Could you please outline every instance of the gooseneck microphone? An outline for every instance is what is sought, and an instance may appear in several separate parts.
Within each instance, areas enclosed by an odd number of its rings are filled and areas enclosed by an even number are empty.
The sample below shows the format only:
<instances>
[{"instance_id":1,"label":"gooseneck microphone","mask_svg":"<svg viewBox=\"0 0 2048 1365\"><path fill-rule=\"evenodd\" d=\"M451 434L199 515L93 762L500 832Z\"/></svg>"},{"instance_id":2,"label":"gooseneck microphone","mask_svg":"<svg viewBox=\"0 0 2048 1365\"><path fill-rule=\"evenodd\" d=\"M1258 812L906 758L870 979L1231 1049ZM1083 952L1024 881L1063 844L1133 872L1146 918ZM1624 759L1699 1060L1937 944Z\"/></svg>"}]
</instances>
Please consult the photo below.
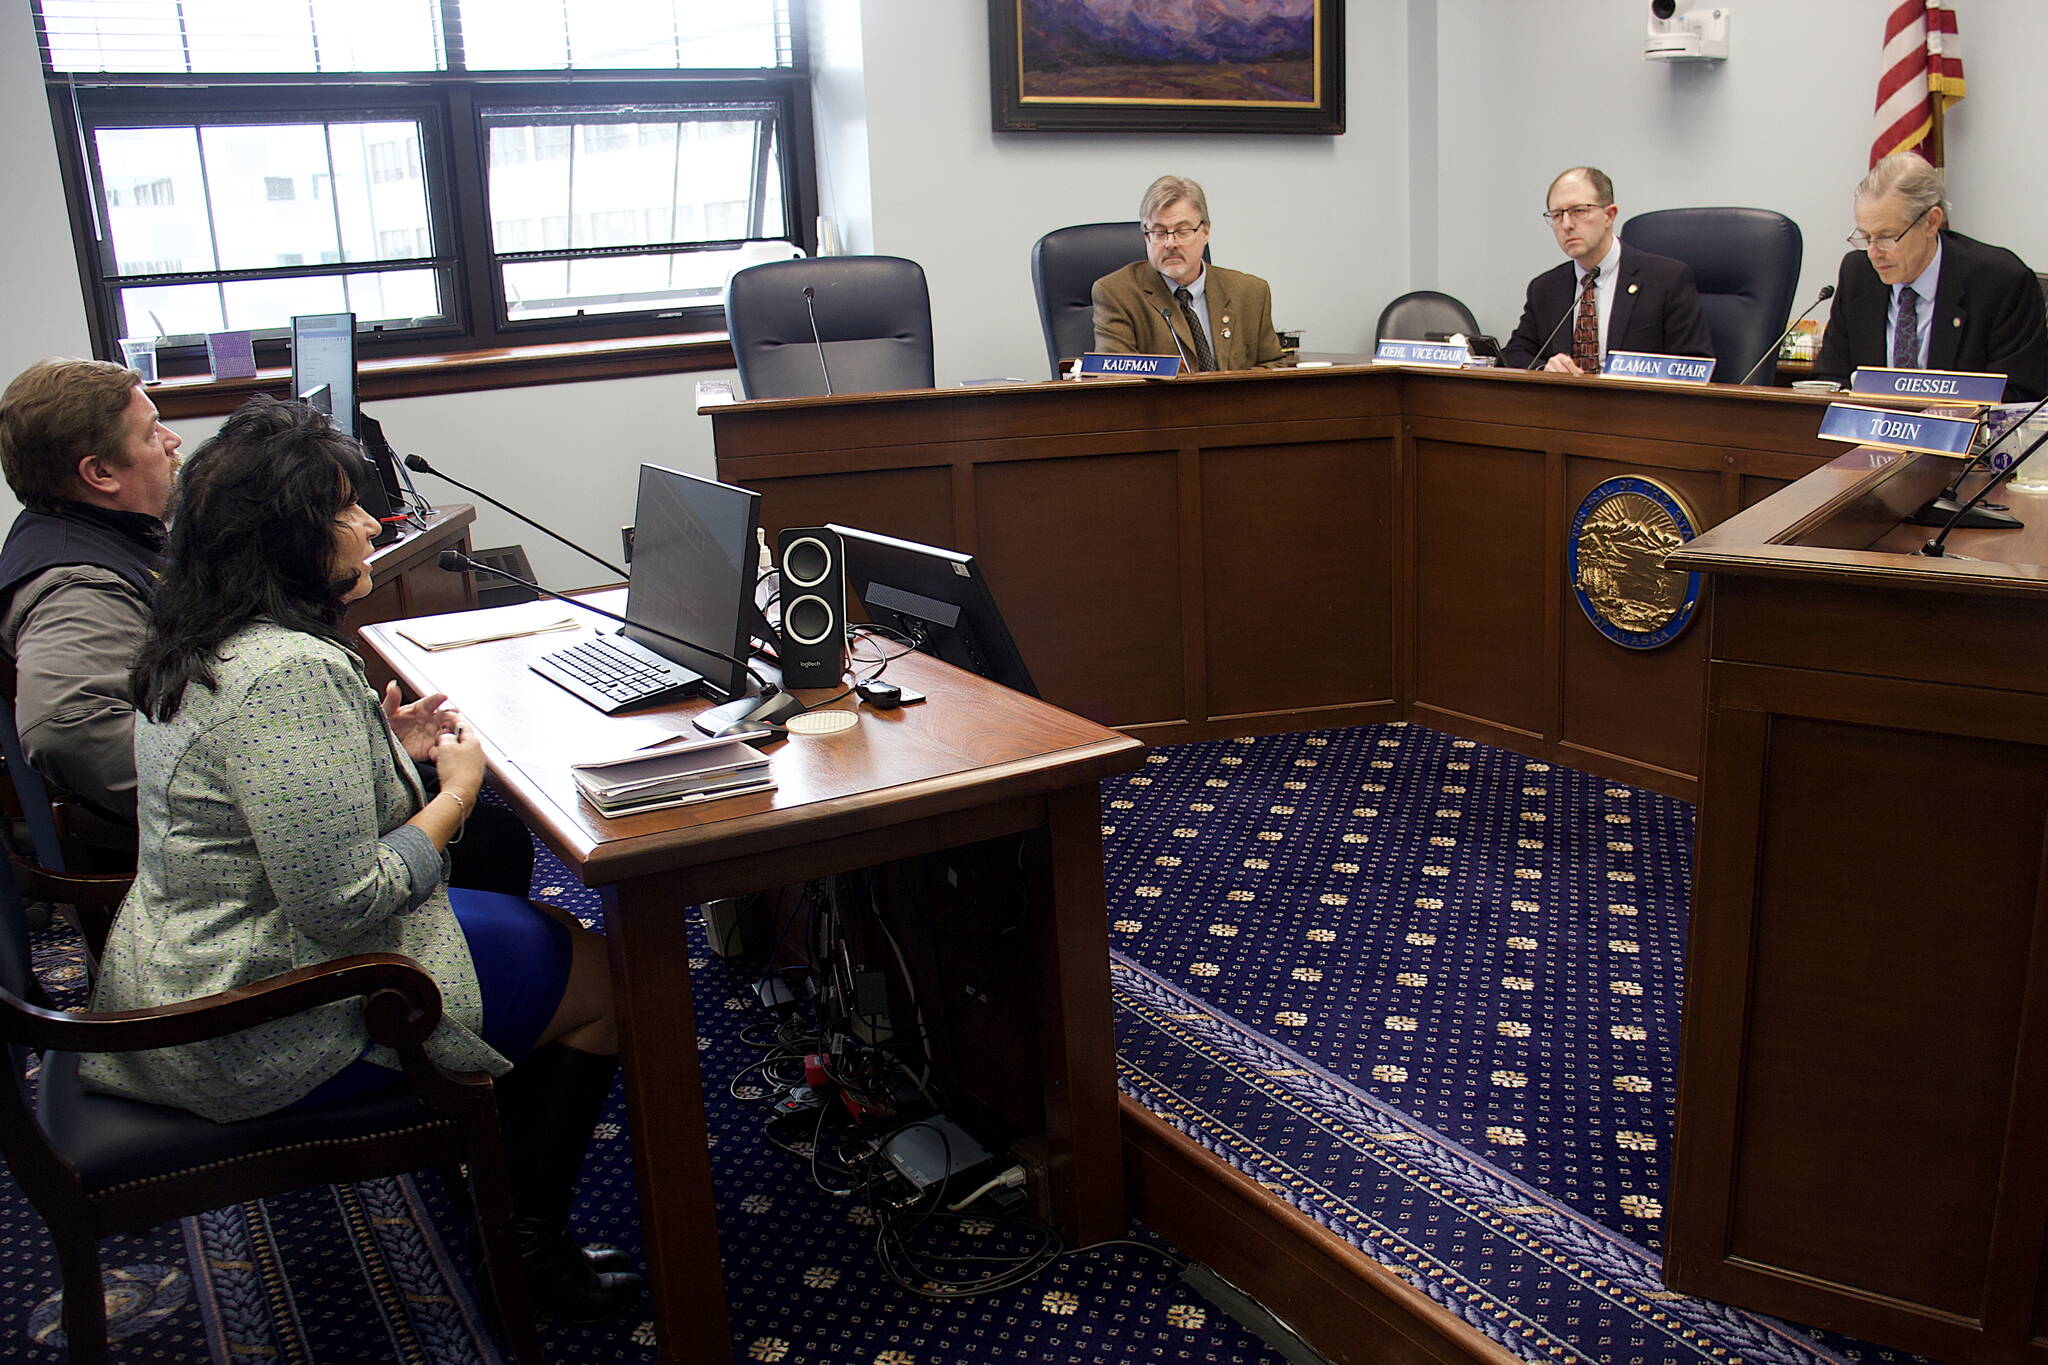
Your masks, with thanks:
<instances>
[{"instance_id":1,"label":"gooseneck microphone","mask_svg":"<svg viewBox=\"0 0 2048 1365\"><path fill-rule=\"evenodd\" d=\"M605 568L622 580L630 578L627 570L608 561L485 493L437 469L417 454L407 454L403 462L408 469L437 477L483 500Z\"/></svg>"},{"instance_id":2,"label":"gooseneck microphone","mask_svg":"<svg viewBox=\"0 0 2048 1365\"><path fill-rule=\"evenodd\" d=\"M805 302L827 396L835 396L815 311L815 288L806 284L802 291Z\"/></svg>"},{"instance_id":3,"label":"gooseneck microphone","mask_svg":"<svg viewBox=\"0 0 2048 1365\"><path fill-rule=\"evenodd\" d=\"M483 562L454 549L443 549L437 557L436 564L443 572L458 573L467 571L487 573L505 579L548 597L684 647L739 665L763 689L774 690L747 661L694 641L688 640L594 605L581 599L561 593L494 565Z\"/></svg>"},{"instance_id":4,"label":"gooseneck microphone","mask_svg":"<svg viewBox=\"0 0 2048 1365\"><path fill-rule=\"evenodd\" d=\"M1181 341L1173 327L1171 312L1163 306L1157 310L1165 322L1170 336L1173 340L1187 371L1191 373L1198 371L1198 367Z\"/></svg>"},{"instance_id":5,"label":"gooseneck microphone","mask_svg":"<svg viewBox=\"0 0 2048 1365\"><path fill-rule=\"evenodd\" d=\"M1544 354L1566 322L1572 319L1578 309L1578 300L1575 296L1565 312L1560 318L1549 334L1537 349L1531 360L1525 367L1525 371L1536 371L1545 360Z\"/></svg>"},{"instance_id":6,"label":"gooseneck microphone","mask_svg":"<svg viewBox=\"0 0 2048 1365\"><path fill-rule=\"evenodd\" d=\"M1961 524L1966 517L2000 480L1995 474L1974 496L1962 505L1935 537L1927 542L1920 553L1928 557L1943 557L1944 543L1949 534ZM2048 444L2048 432L2033 441L2003 472L2008 476L2027 462L2044 444Z\"/></svg>"},{"instance_id":7,"label":"gooseneck microphone","mask_svg":"<svg viewBox=\"0 0 2048 1365\"><path fill-rule=\"evenodd\" d=\"M1909 524L1948 527L1951 518L1963 517L1957 524L1961 529L2017 529L2023 525L2018 519L2004 512L1974 505L1966 512L1955 500L1965 479L1981 464L1985 463L2012 435L2022 429L2042 408L2045 398L2011 424L1982 451L1971 457L1940 493L1904 520ZM1995 474L1985 488L1998 481Z\"/></svg>"},{"instance_id":8,"label":"gooseneck microphone","mask_svg":"<svg viewBox=\"0 0 2048 1365\"><path fill-rule=\"evenodd\" d=\"M1764 351L1746 373L1737 382L1738 386L1747 384L1807 316L1822 303L1832 298L1837 288L1831 284L1823 287L1815 299Z\"/></svg>"}]
</instances>

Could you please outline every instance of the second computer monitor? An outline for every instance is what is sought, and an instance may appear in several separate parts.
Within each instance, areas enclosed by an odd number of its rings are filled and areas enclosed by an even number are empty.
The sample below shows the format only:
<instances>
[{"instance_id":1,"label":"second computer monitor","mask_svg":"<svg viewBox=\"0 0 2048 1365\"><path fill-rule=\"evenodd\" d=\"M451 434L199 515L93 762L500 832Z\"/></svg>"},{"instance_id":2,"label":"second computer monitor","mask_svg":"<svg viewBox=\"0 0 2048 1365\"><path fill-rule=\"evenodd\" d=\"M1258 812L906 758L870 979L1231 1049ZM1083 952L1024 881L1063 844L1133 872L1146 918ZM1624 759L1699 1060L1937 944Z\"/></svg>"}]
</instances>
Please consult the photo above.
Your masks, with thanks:
<instances>
[{"instance_id":1,"label":"second computer monitor","mask_svg":"<svg viewBox=\"0 0 2048 1365\"><path fill-rule=\"evenodd\" d=\"M747 692L747 673L737 661L749 658L758 554L756 536L760 497L752 491L653 465L642 465L637 499L632 562L626 615L636 622L732 655L728 660L627 625L623 633L647 648L703 675L715 690L730 698Z\"/></svg>"},{"instance_id":2,"label":"second computer monitor","mask_svg":"<svg viewBox=\"0 0 2048 1365\"><path fill-rule=\"evenodd\" d=\"M355 315L350 313L295 316L292 320L293 393L303 396L322 385L329 390L329 405L324 409L342 433L354 439L359 435L357 421L356 348Z\"/></svg>"},{"instance_id":3,"label":"second computer monitor","mask_svg":"<svg viewBox=\"0 0 2048 1365\"><path fill-rule=\"evenodd\" d=\"M872 621L903 634L917 649L1030 696L1040 695L972 555L834 524L843 541L847 588L861 599Z\"/></svg>"}]
</instances>

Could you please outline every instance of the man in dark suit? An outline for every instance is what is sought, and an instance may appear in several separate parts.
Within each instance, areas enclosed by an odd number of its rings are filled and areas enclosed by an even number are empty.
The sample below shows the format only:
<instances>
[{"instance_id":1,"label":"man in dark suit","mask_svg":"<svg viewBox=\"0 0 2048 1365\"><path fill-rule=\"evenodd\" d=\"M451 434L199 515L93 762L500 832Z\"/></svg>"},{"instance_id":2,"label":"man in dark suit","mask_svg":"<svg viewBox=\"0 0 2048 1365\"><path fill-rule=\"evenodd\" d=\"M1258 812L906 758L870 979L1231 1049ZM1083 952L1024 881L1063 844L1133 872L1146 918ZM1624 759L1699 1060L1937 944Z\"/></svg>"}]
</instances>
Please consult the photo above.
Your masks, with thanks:
<instances>
[{"instance_id":1,"label":"man in dark suit","mask_svg":"<svg viewBox=\"0 0 2048 1365\"><path fill-rule=\"evenodd\" d=\"M1880 159L1856 189L1854 250L1842 260L1831 317L1814 370L1815 377L1845 382L1859 366L2005 373L2007 401L2036 401L2048 393L2048 334L2040 286L2026 264L2006 249L1982 243L1949 229L1943 172L1912 152Z\"/></svg>"},{"instance_id":2,"label":"man in dark suit","mask_svg":"<svg viewBox=\"0 0 2048 1365\"><path fill-rule=\"evenodd\" d=\"M1096 281L1092 291L1096 351L1103 353L1181 355L1188 370L1237 370L1277 365L1283 355L1271 318L1270 287L1259 277L1206 264L1202 256L1209 239L1209 214L1202 186L1184 177L1163 176L1147 188L1139 215L1146 241L1147 261L1132 263Z\"/></svg>"},{"instance_id":3,"label":"man in dark suit","mask_svg":"<svg viewBox=\"0 0 2048 1365\"><path fill-rule=\"evenodd\" d=\"M1523 316L1501 354L1502 366L1574 374L1597 373L1609 351L1617 350L1670 355L1712 356L1712 347L1691 269L1681 262L1623 245L1613 230L1618 214L1610 178L1594 167L1576 167L1561 173L1549 187L1544 215L1569 261L1533 279L1528 288Z\"/></svg>"}]
</instances>

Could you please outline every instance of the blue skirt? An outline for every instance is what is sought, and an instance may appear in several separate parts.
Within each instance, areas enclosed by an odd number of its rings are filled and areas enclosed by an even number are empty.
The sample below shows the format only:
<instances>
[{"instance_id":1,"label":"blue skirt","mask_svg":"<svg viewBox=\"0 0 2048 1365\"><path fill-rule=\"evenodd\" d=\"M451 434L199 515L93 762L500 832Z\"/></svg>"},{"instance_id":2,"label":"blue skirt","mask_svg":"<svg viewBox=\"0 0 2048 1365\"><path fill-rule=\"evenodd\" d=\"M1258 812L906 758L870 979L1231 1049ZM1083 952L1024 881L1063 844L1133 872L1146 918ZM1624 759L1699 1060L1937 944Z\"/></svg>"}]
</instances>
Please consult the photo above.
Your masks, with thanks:
<instances>
[{"instance_id":1,"label":"blue skirt","mask_svg":"<svg viewBox=\"0 0 2048 1365\"><path fill-rule=\"evenodd\" d=\"M571 935L565 925L524 898L496 892L451 887L449 900L466 940L483 999L482 1038L515 1064L532 1050L559 1007L572 961ZM289 1107L300 1108L345 1099L403 1083L403 1074L360 1058Z\"/></svg>"}]
</instances>

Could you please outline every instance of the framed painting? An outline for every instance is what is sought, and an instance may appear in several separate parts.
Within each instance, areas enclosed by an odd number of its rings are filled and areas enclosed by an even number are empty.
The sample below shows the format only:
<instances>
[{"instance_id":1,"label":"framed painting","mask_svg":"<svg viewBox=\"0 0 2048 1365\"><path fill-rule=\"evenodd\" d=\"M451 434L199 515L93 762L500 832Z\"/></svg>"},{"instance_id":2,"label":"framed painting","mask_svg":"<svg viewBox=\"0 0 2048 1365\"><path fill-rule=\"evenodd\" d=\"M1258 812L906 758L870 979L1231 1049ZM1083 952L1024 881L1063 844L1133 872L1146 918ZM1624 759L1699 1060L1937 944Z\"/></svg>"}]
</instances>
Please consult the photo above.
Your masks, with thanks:
<instances>
[{"instance_id":1,"label":"framed painting","mask_svg":"<svg viewBox=\"0 0 2048 1365\"><path fill-rule=\"evenodd\" d=\"M990 0L993 120L996 131L1277 132L1335 134L1344 132L1343 63L1343 0L1201 0L1193 4L1140 0Z\"/></svg>"}]
</instances>

